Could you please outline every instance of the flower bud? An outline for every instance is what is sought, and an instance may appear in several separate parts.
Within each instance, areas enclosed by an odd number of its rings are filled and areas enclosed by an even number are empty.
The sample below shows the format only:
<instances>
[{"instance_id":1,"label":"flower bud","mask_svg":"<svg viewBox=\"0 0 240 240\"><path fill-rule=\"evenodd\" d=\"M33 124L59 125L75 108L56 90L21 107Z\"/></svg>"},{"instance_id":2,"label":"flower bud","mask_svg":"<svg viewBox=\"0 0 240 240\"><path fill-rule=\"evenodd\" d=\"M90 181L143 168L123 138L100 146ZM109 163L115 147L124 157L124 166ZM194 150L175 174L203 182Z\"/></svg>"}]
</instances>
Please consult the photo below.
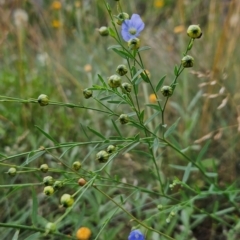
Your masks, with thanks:
<instances>
[{"instance_id":1,"label":"flower bud","mask_svg":"<svg viewBox=\"0 0 240 240\"><path fill-rule=\"evenodd\" d=\"M42 164L40 167L40 171L44 172L42 173L47 173L49 168L47 164Z\"/></svg>"},{"instance_id":2,"label":"flower bud","mask_svg":"<svg viewBox=\"0 0 240 240\"><path fill-rule=\"evenodd\" d=\"M129 19L129 15L127 13L123 12L117 15L117 19L116 23L119 25L122 25L122 23L125 19Z\"/></svg>"},{"instance_id":3,"label":"flower bud","mask_svg":"<svg viewBox=\"0 0 240 240\"><path fill-rule=\"evenodd\" d=\"M116 70L116 72L121 76L125 76L123 75L127 74L128 70L126 66L122 64L123 65L119 65Z\"/></svg>"},{"instance_id":4,"label":"flower bud","mask_svg":"<svg viewBox=\"0 0 240 240\"><path fill-rule=\"evenodd\" d=\"M96 154L96 161L97 159L100 163L104 163L108 161L109 155L106 151L103 150L99 152Z\"/></svg>"},{"instance_id":5,"label":"flower bud","mask_svg":"<svg viewBox=\"0 0 240 240\"><path fill-rule=\"evenodd\" d=\"M52 176L47 176L43 178L43 182L45 186L52 186L54 182L54 180Z\"/></svg>"},{"instance_id":6,"label":"flower bud","mask_svg":"<svg viewBox=\"0 0 240 240\"><path fill-rule=\"evenodd\" d=\"M84 186L87 182L84 178L80 178L78 181L79 186Z\"/></svg>"},{"instance_id":7,"label":"flower bud","mask_svg":"<svg viewBox=\"0 0 240 240\"><path fill-rule=\"evenodd\" d=\"M172 87L168 86L163 86L161 89L161 93L164 95L162 96L169 97L172 95L173 91Z\"/></svg>"},{"instance_id":8,"label":"flower bud","mask_svg":"<svg viewBox=\"0 0 240 240\"><path fill-rule=\"evenodd\" d=\"M47 95L43 94L41 94L38 98L37 100L40 106L45 106L49 104L49 100Z\"/></svg>"},{"instance_id":9,"label":"flower bud","mask_svg":"<svg viewBox=\"0 0 240 240\"><path fill-rule=\"evenodd\" d=\"M140 45L140 39L136 38L133 38L128 41L128 46L131 50L135 50L139 49Z\"/></svg>"},{"instance_id":10,"label":"flower bud","mask_svg":"<svg viewBox=\"0 0 240 240\"><path fill-rule=\"evenodd\" d=\"M46 229L46 233L52 233L56 231L56 224L51 222L49 222L46 224L45 231Z\"/></svg>"},{"instance_id":11,"label":"flower bud","mask_svg":"<svg viewBox=\"0 0 240 240\"><path fill-rule=\"evenodd\" d=\"M199 38L202 36L202 32L200 27L197 25L190 25L187 30L187 35L192 38L194 39Z\"/></svg>"},{"instance_id":12,"label":"flower bud","mask_svg":"<svg viewBox=\"0 0 240 240\"><path fill-rule=\"evenodd\" d=\"M81 168L81 163L79 161L75 161L72 165L72 168L77 171Z\"/></svg>"},{"instance_id":13,"label":"flower bud","mask_svg":"<svg viewBox=\"0 0 240 240\"><path fill-rule=\"evenodd\" d=\"M109 34L109 32L108 27L103 26L99 29L98 30L100 35L103 36L108 36Z\"/></svg>"},{"instance_id":14,"label":"flower bud","mask_svg":"<svg viewBox=\"0 0 240 240\"><path fill-rule=\"evenodd\" d=\"M84 97L87 99L92 97L92 90L86 89L84 89L83 92Z\"/></svg>"},{"instance_id":15,"label":"flower bud","mask_svg":"<svg viewBox=\"0 0 240 240\"><path fill-rule=\"evenodd\" d=\"M125 124L129 122L128 117L128 115L126 114L121 114L119 118L121 124Z\"/></svg>"},{"instance_id":16,"label":"flower bud","mask_svg":"<svg viewBox=\"0 0 240 240\"><path fill-rule=\"evenodd\" d=\"M63 206L67 208L67 207L71 207L72 206L74 202L74 198L69 194L63 194L60 201Z\"/></svg>"},{"instance_id":17,"label":"flower bud","mask_svg":"<svg viewBox=\"0 0 240 240\"><path fill-rule=\"evenodd\" d=\"M13 176L15 176L17 172L17 169L15 167L11 167L10 169L9 167L8 173L7 171L8 175Z\"/></svg>"},{"instance_id":18,"label":"flower bud","mask_svg":"<svg viewBox=\"0 0 240 240\"><path fill-rule=\"evenodd\" d=\"M109 145L107 149L108 154L109 153L113 153L115 151L116 147L113 145Z\"/></svg>"},{"instance_id":19,"label":"flower bud","mask_svg":"<svg viewBox=\"0 0 240 240\"><path fill-rule=\"evenodd\" d=\"M183 57L181 61L182 64L184 68L188 68L193 67L194 59L194 58L188 55L187 55Z\"/></svg>"},{"instance_id":20,"label":"flower bud","mask_svg":"<svg viewBox=\"0 0 240 240\"><path fill-rule=\"evenodd\" d=\"M49 196L53 194L54 192L54 188L51 186L47 186L43 189L45 190L43 191L45 195Z\"/></svg>"},{"instance_id":21,"label":"flower bud","mask_svg":"<svg viewBox=\"0 0 240 240\"><path fill-rule=\"evenodd\" d=\"M128 83L123 83L122 85L122 89L125 94L127 92L130 93L132 89L132 85Z\"/></svg>"},{"instance_id":22,"label":"flower bud","mask_svg":"<svg viewBox=\"0 0 240 240\"><path fill-rule=\"evenodd\" d=\"M59 189L63 186L63 182L58 180L59 181L55 181L53 185L54 190L58 190Z\"/></svg>"},{"instance_id":23,"label":"flower bud","mask_svg":"<svg viewBox=\"0 0 240 240\"><path fill-rule=\"evenodd\" d=\"M112 88L116 88L120 86L121 86L121 80L120 76L119 76L115 74L115 75L110 76L108 80L108 85Z\"/></svg>"}]
</instances>

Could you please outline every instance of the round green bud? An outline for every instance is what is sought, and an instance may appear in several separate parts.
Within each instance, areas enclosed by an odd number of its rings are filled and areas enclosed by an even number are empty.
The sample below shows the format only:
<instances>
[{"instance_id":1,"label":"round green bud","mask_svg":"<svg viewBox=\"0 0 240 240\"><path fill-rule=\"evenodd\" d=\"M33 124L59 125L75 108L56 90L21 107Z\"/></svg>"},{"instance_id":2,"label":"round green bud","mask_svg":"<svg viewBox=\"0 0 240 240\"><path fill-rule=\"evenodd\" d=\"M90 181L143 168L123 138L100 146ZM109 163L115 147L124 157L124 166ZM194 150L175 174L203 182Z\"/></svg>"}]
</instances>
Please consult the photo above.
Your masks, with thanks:
<instances>
[{"instance_id":1,"label":"round green bud","mask_svg":"<svg viewBox=\"0 0 240 240\"><path fill-rule=\"evenodd\" d=\"M121 77L115 74L115 75L110 76L108 80L108 85L112 88L116 88L121 86Z\"/></svg>"},{"instance_id":2,"label":"round green bud","mask_svg":"<svg viewBox=\"0 0 240 240\"><path fill-rule=\"evenodd\" d=\"M109 35L109 31L108 27L104 26L103 26L99 29L98 30L100 35L103 36L108 36Z\"/></svg>"},{"instance_id":3,"label":"round green bud","mask_svg":"<svg viewBox=\"0 0 240 240\"><path fill-rule=\"evenodd\" d=\"M123 75L127 74L128 70L126 66L122 64L118 66L116 70L116 72L121 76L125 76Z\"/></svg>"},{"instance_id":4,"label":"round green bud","mask_svg":"<svg viewBox=\"0 0 240 240\"><path fill-rule=\"evenodd\" d=\"M104 163L108 161L109 155L106 151L103 150L99 152L96 154L96 161L97 159L100 163Z\"/></svg>"},{"instance_id":5,"label":"round green bud","mask_svg":"<svg viewBox=\"0 0 240 240\"><path fill-rule=\"evenodd\" d=\"M54 180L52 176L47 176L43 178L43 181L44 185L48 186L52 186L54 184Z\"/></svg>"},{"instance_id":6,"label":"round green bud","mask_svg":"<svg viewBox=\"0 0 240 240\"><path fill-rule=\"evenodd\" d=\"M54 192L54 188L51 186L47 186L43 189L45 190L43 191L45 195L49 196L53 194Z\"/></svg>"},{"instance_id":7,"label":"round green bud","mask_svg":"<svg viewBox=\"0 0 240 240\"><path fill-rule=\"evenodd\" d=\"M72 206L74 202L74 198L69 194L63 194L60 200L61 204L65 207L68 208L66 207L71 207Z\"/></svg>"},{"instance_id":8,"label":"round green bud","mask_svg":"<svg viewBox=\"0 0 240 240\"><path fill-rule=\"evenodd\" d=\"M107 152L109 153L113 153L116 149L117 148L113 145L109 145L107 148Z\"/></svg>"},{"instance_id":9,"label":"round green bud","mask_svg":"<svg viewBox=\"0 0 240 240\"><path fill-rule=\"evenodd\" d=\"M188 68L193 67L194 59L194 58L188 55L187 55L183 57L181 61L182 64L184 68Z\"/></svg>"},{"instance_id":10,"label":"round green bud","mask_svg":"<svg viewBox=\"0 0 240 240\"><path fill-rule=\"evenodd\" d=\"M11 167L10 169L9 167L8 173L7 171L8 175L13 176L15 176L17 172L17 169L13 167Z\"/></svg>"},{"instance_id":11,"label":"round green bud","mask_svg":"<svg viewBox=\"0 0 240 240\"><path fill-rule=\"evenodd\" d=\"M194 39L199 38L202 36L202 32L200 27L198 26L200 25L190 25L187 30L187 35L192 38Z\"/></svg>"},{"instance_id":12,"label":"round green bud","mask_svg":"<svg viewBox=\"0 0 240 240\"><path fill-rule=\"evenodd\" d=\"M140 45L140 39L136 38L133 38L128 41L128 46L131 50L135 50L139 49Z\"/></svg>"},{"instance_id":13,"label":"round green bud","mask_svg":"<svg viewBox=\"0 0 240 240\"><path fill-rule=\"evenodd\" d=\"M132 85L128 83L122 83L122 86L121 84L123 92L126 93L126 92L130 93L132 90Z\"/></svg>"},{"instance_id":14,"label":"round green bud","mask_svg":"<svg viewBox=\"0 0 240 240\"><path fill-rule=\"evenodd\" d=\"M119 13L116 18L117 18L116 24L117 23L118 25L122 25L122 23L125 19L129 19L129 15L127 13L123 12L121 13Z\"/></svg>"},{"instance_id":15,"label":"round green bud","mask_svg":"<svg viewBox=\"0 0 240 240\"><path fill-rule=\"evenodd\" d=\"M84 89L83 92L84 97L87 99L92 97L92 90L86 89Z\"/></svg>"},{"instance_id":16,"label":"round green bud","mask_svg":"<svg viewBox=\"0 0 240 240\"><path fill-rule=\"evenodd\" d=\"M129 122L128 117L128 115L126 114L121 114L119 118L121 124L125 124Z\"/></svg>"},{"instance_id":17,"label":"round green bud","mask_svg":"<svg viewBox=\"0 0 240 240\"><path fill-rule=\"evenodd\" d=\"M42 164L40 167L40 171L44 172L42 173L47 173L49 169L48 165L46 164Z\"/></svg>"},{"instance_id":18,"label":"round green bud","mask_svg":"<svg viewBox=\"0 0 240 240\"><path fill-rule=\"evenodd\" d=\"M43 94L41 94L38 98L37 100L40 106L45 106L49 104L49 100L47 95Z\"/></svg>"},{"instance_id":19,"label":"round green bud","mask_svg":"<svg viewBox=\"0 0 240 240\"><path fill-rule=\"evenodd\" d=\"M157 204L157 208L159 211L163 209L163 205L159 204L158 206Z\"/></svg>"},{"instance_id":20,"label":"round green bud","mask_svg":"<svg viewBox=\"0 0 240 240\"><path fill-rule=\"evenodd\" d=\"M161 89L161 93L164 95L162 96L169 97L172 95L173 91L172 87L168 86L163 86Z\"/></svg>"},{"instance_id":21,"label":"round green bud","mask_svg":"<svg viewBox=\"0 0 240 240\"><path fill-rule=\"evenodd\" d=\"M63 186L63 182L58 180L59 181L55 181L53 185L54 190L58 190L59 189Z\"/></svg>"},{"instance_id":22,"label":"round green bud","mask_svg":"<svg viewBox=\"0 0 240 240\"><path fill-rule=\"evenodd\" d=\"M56 231L56 224L51 222L48 222L45 227L46 232L48 233L52 233Z\"/></svg>"},{"instance_id":23,"label":"round green bud","mask_svg":"<svg viewBox=\"0 0 240 240\"><path fill-rule=\"evenodd\" d=\"M76 161L72 164L72 168L77 171L78 170L81 168L81 163L78 161Z\"/></svg>"}]
</instances>

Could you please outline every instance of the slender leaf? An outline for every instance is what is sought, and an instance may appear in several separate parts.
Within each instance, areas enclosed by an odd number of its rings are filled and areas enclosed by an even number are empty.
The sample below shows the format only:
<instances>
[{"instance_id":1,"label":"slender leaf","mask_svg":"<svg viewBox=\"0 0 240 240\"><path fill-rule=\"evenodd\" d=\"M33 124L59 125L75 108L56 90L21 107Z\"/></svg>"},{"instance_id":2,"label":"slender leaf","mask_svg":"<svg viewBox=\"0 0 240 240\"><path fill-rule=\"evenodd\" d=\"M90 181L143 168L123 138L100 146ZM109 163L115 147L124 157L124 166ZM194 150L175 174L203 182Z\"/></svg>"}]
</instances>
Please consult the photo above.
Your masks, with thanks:
<instances>
[{"instance_id":1,"label":"slender leaf","mask_svg":"<svg viewBox=\"0 0 240 240\"><path fill-rule=\"evenodd\" d=\"M128 58L133 59L134 57L130 54L125 51L116 49L117 48L112 48L113 51L117 53L117 54L123 58L128 59Z\"/></svg>"},{"instance_id":2,"label":"slender leaf","mask_svg":"<svg viewBox=\"0 0 240 240\"><path fill-rule=\"evenodd\" d=\"M37 222L38 203L35 189L32 187L32 223L36 228L38 221Z\"/></svg>"},{"instance_id":3,"label":"slender leaf","mask_svg":"<svg viewBox=\"0 0 240 240\"><path fill-rule=\"evenodd\" d=\"M142 52L141 51L152 49L151 48L150 46L142 46L144 47L140 47L138 50L138 52Z\"/></svg>"},{"instance_id":4,"label":"slender leaf","mask_svg":"<svg viewBox=\"0 0 240 240\"><path fill-rule=\"evenodd\" d=\"M44 135L50 140L53 142L57 145L59 145L59 143L47 133L42 129L36 125L34 126Z\"/></svg>"},{"instance_id":5,"label":"slender leaf","mask_svg":"<svg viewBox=\"0 0 240 240\"><path fill-rule=\"evenodd\" d=\"M159 105L155 104L147 104L144 106L147 106L155 110L160 111L162 110L160 108Z\"/></svg>"},{"instance_id":6,"label":"slender leaf","mask_svg":"<svg viewBox=\"0 0 240 240\"><path fill-rule=\"evenodd\" d=\"M131 151L133 149L138 145L141 143L139 142L133 142L132 145L125 149L123 153L121 154L124 154Z\"/></svg>"},{"instance_id":7,"label":"slender leaf","mask_svg":"<svg viewBox=\"0 0 240 240\"><path fill-rule=\"evenodd\" d=\"M101 138L105 140L106 138L100 133L93 129L88 126L87 128L93 133Z\"/></svg>"},{"instance_id":8,"label":"slender leaf","mask_svg":"<svg viewBox=\"0 0 240 240\"><path fill-rule=\"evenodd\" d=\"M134 84L135 83L139 76L139 75L145 70L141 69L139 70L138 70L132 78L131 80Z\"/></svg>"},{"instance_id":9,"label":"slender leaf","mask_svg":"<svg viewBox=\"0 0 240 240\"><path fill-rule=\"evenodd\" d=\"M120 45L114 45L110 46L107 48L108 50L113 49L122 48L122 46Z\"/></svg>"},{"instance_id":10,"label":"slender leaf","mask_svg":"<svg viewBox=\"0 0 240 240\"><path fill-rule=\"evenodd\" d=\"M182 180L183 183L186 183L190 175L191 170L192 166L192 165L191 161L190 164L189 162L185 170Z\"/></svg>"},{"instance_id":11,"label":"slender leaf","mask_svg":"<svg viewBox=\"0 0 240 240\"><path fill-rule=\"evenodd\" d=\"M102 75L98 74L98 77L102 84L105 88L108 88L108 86L104 80L101 76Z\"/></svg>"},{"instance_id":12,"label":"slender leaf","mask_svg":"<svg viewBox=\"0 0 240 240\"><path fill-rule=\"evenodd\" d=\"M25 162L24 162L20 165L23 166L27 165L31 162L37 159L44 154L45 154L45 151L41 151L36 153L37 152L33 151L29 153Z\"/></svg>"},{"instance_id":13,"label":"slender leaf","mask_svg":"<svg viewBox=\"0 0 240 240\"><path fill-rule=\"evenodd\" d=\"M122 137L122 135L116 124L113 120L111 120L114 127L116 131L119 135L120 136Z\"/></svg>"},{"instance_id":14,"label":"slender leaf","mask_svg":"<svg viewBox=\"0 0 240 240\"><path fill-rule=\"evenodd\" d=\"M175 76L178 76L178 66L175 66L174 68L174 72Z\"/></svg>"},{"instance_id":15,"label":"slender leaf","mask_svg":"<svg viewBox=\"0 0 240 240\"><path fill-rule=\"evenodd\" d=\"M107 101L108 103L117 104L128 104L124 101L110 100L112 101Z\"/></svg>"},{"instance_id":16,"label":"slender leaf","mask_svg":"<svg viewBox=\"0 0 240 240\"><path fill-rule=\"evenodd\" d=\"M150 122L157 116L161 113L160 112L159 110L158 112L156 112L153 114L152 114L150 118L148 118L144 124L145 127L149 122Z\"/></svg>"},{"instance_id":17,"label":"slender leaf","mask_svg":"<svg viewBox=\"0 0 240 240\"><path fill-rule=\"evenodd\" d=\"M179 122L180 118L178 118L176 122L168 128L164 135L165 139L166 138L173 133L177 126Z\"/></svg>"},{"instance_id":18,"label":"slender leaf","mask_svg":"<svg viewBox=\"0 0 240 240\"><path fill-rule=\"evenodd\" d=\"M110 36L114 38L116 38L116 34L114 30L110 27L108 27L109 33Z\"/></svg>"},{"instance_id":19,"label":"slender leaf","mask_svg":"<svg viewBox=\"0 0 240 240\"><path fill-rule=\"evenodd\" d=\"M39 232L37 232L33 234L24 239L25 240L39 240L41 235L41 233Z\"/></svg>"},{"instance_id":20,"label":"slender leaf","mask_svg":"<svg viewBox=\"0 0 240 240\"><path fill-rule=\"evenodd\" d=\"M162 77L159 81L156 87L156 92L158 92L162 86L163 83L166 77L166 75Z\"/></svg>"},{"instance_id":21,"label":"slender leaf","mask_svg":"<svg viewBox=\"0 0 240 240\"><path fill-rule=\"evenodd\" d=\"M18 240L20 230L17 230L14 235L12 239L13 240Z\"/></svg>"}]
</instances>

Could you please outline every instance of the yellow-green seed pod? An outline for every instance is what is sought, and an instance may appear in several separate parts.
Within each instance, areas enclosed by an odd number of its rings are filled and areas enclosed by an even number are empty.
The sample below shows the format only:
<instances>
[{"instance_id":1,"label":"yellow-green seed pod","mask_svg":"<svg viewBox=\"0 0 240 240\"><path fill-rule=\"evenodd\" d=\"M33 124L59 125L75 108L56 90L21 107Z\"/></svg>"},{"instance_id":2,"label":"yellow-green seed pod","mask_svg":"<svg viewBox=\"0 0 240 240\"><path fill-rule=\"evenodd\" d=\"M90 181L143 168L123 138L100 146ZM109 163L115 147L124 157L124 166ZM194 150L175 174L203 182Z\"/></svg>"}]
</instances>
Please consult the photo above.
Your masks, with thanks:
<instances>
[{"instance_id":1,"label":"yellow-green seed pod","mask_svg":"<svg viewBox=\"0 0 240 240\"><path fill-rule=\"evenodd\" d=\"M188 68L193 67L194 59L194 58L188 55L187 55L183 57L181 61L182 64L184 68Z\"/></svg>"},{"instance_id":2,"label":"yellow-green seed pod","mask_svg":"<svg viewBox=\"0 0 240 240\"><path fill-rule=\"evenodd\" d=\"M63 182L58 180L59 181L55 181L53 185L54 190L58 190L59 189L63 186Z\"/></svg>"},{"instance_id":3,"label":"yellow-green seed pod","mask_svg":"<svg viewBox=\"0 0 240 240\"><path fill-rule=\"evenodd\" d=\"M129 122L128 115L126 114L121 114L119 118L121 124L125 124Z\"/></svg>"},{"instance_id":4,"label":"yellow-green seed pod","mask_svg":"<svg viewBox=\"0 0 240 240\"><path fill-rule=\"evenodd\" d=\"M199 38L202 36L202 32L200 27L198 26L200 25L190 25L187 30L187 35L192 38L194 39Z\"/></svg>"},{"instance_id":5,"label":"yellow-green seed pod","mask_svg":"<svg viewBox=\"0 0 240 240\"><path fill-rule=\"evenodd\" d=\"M116 70L116 72L121 76L125 76L123 75L127 74L128 70L126 66L123 64L122 64L118 66Z\"/></svg>"},{"instance_id":6,"label":"yellow-green seed pod","mask_svg":"<svg viewBox=\"0 0 240 240\"><path fill-rule=\"evenodd\" d=\"M107 148L107 152L109 153L113 153L116 149L117 148L113 145L109 145Z\"/></svg>"},{"instance_id":7,"label":"yellow-green seed pod","mask_svg":"<svg viewBox=\"0 0 240 240\"><path fill-rule=\"evenodd\" d=\"M47 106L49 104L49 100L47 95L43 94L41 94L38 98L37 100L40 106Z\"/></svg>"},{"instance_id":8,"label":"yellow-green seed pod","mask_svg":"<svg viewBox=\"0 0 240 240\"><path fill-rule=\"evenodd\" d=\"M9 168L7 173L9 174L7 175L14 176L17 174L17 169L13 167L12 167L10 168Z\"/></svg>"},{"instance_id":9,"label":"yellow-green seed pod","mask_svg":"<svg viewBox=\"0 0 240 240\"><path fill-rule=\"evenodd\" d=\"M108 85L112 88L116 88L121 86L121 77L115 74L111 76L110 76L108 80Z\"/></svg>"},{"instance_id":10,"label":"yellow-green seed pod","mask_svg":"<svg viewBox=\"0 0 240 240\"><path fill-rule=\"evenodd\" d=\"M164 95L162 96L169 97L172 95L173 91L172 87L168 86L163 86L161 89L161 93Z\"/></svg>"},{"instance_id":11,"label":"yellow-green seed pod","mask_svg":"<svg viewBox=\"0 0 240 240\"><path fill-rule=\"evenodd\" d=\"M46 233L52 233L56 231L56 224L51 222L48 222L45 227Z\"/></svg>"},{"instance_id":12,"label":"yellow-green seed pod","mask_svg":"<svg viewBox=\"0 0 240 240\"><path fill-rule=\"evenodd\" d=\"M123 12L119 14L118 14L116 18L117 18L116 24L117 23L118 25L122 25L123 21L127 19L129 19L129 15L127 13Z\"/></svg>"},{"instance_id":13,"label":"yellow-green seed pod","mask_svg":"<svg viewBox=\"0 0 240 240\"><path fill-rule=\"evenodd\" d=\"M131 50L135 50L139 49L140 45L140 39L136 38L133 38L128 41L128 46Z\"/></svg>"},{"instance_id":14,"label":"yellow-green seed pod","mask_svg":"<svg viewBox=\"0 0 240 240\"><path fill-rule=\"evenodd\" d=\"M97 159L100 163L104 163L108 161L109 157L109 154L105 151L103 150L99 152L96 154L96 161Z\"/></svg>"},{"instance_id":15,"label":"yellow-green seed pod","mask_svg":"<svg viewBox=\"0 0 240 240\"><path fill-rule=\"evenodd\" d=\"M78 170L81 168L81 163L78 161L76 161L72 164L72 168L77 171Z\"/></svg>"},{"instance_id":16,"label":"yellow-green seed pod","mask_svg":"<svg viewBox=\"0 0 240 240\"><path fill-rule=\"evenodd\" d=\"M51 186L47 186L43 189L45 190L43 191L45 195L49 196L53 194L54 192L54 188Z\"/></svg>"},{"instance_id":17,"label":"yellow-green seed pod","mask_svg":"<svg viewBox=\"0 0 240 240\"><path fill-rule=\"evenodd\" d=\"M130 93L132 90L132 85L128 83L124 83L120 86L122 86L122 89L123 93Z\"/></svg>"},{"instance_id":18,"label":"yellow-green seed pod","mask_svg":"<svg viewBox=\"0 0 240 240\"><path fill-rule=\"evenodd\" d=\"M63 194L60 200L61 204L65 207L68 208L66 207L71 207L72 206L74 202L74 198L69 194Z\"/></svg>"},{"instance_id":19,"label":"yellow-green seed pod","mask_svg":"<svg viewBox=\"0 0 240 240\"><path fill-rule=\"evenodd\" d=\"M109 31L108 27L104 26L103 26L99 29L98 30L100 35L103 36L108 36L109 35Z\"/></svg>"},{"instance_id":20,"label":"yellow-green seed pod","mask_svg":"<svg viewBox=\"0 0 240 240\"><path fill-rule=\"evenodd\" d=\"M40 167L40 171L44 172L42 173L47 173L49 169L48 165L46 164L42 164Z\"/></svg>"},{"instance_id":21,"label":"yellow-green seed pod","mask_svg":"<svg viewBox=\"0 0 240 240\"><path fill-rule=\"evenodd\" d=\"M44 185L48 186L52 186L54 184L54 180L52 176L47 176L43 178L43 181Z\"/></svg>"},{"instance_id":22,"label":"yellow-green seed pod","mask_svg":"<svg viewBox=\"0 0 240 240\"><path fill-rule=\"evenodd\" d=\"M84 97L87 99L91 98L92 96L92 90L86 89L84 89L83 92Z\"/></svg>"}]
</instances>

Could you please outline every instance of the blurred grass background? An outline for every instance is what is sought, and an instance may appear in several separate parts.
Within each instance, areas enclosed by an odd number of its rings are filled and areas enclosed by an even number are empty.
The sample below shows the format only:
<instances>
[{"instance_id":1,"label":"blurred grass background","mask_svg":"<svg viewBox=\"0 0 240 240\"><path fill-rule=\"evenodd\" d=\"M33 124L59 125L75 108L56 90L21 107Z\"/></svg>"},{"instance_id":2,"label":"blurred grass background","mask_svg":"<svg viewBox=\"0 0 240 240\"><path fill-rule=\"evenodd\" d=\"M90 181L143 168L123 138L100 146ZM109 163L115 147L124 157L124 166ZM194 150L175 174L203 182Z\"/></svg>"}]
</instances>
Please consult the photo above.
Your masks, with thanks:
<instances>
[{"instance_id":1,"label":"blurred grass background","mask_svg":"<svg viewBox=\"0 0 240 240\"><path fill-rule=\"evenodd\" d=\"M174 65L179 63L188 41L186 30L190 24L199 24L203 32L202 38L196 41L191 53L195 60L194 68L184 71L176 90L167 108L166 123L170 126L180 115L181 119L178 126L178 133L172 140L182 149L189 146L188 155L194 159L202 148L206 145L205 159L214 159L219 175L219 181L222 186L229 185L239 178L240 164L238 153L240 149L239 140L240 123L239 64L240 51L238 46L240 17L240 2L236 0L140 0L130 1L120 0L125 12L140 14L146 24L141 36L142 45L149 45L152 50L143 52L142 56L147 69L150 73L152 81L155 85L163 75L167 75L165 84L170 84L174 76ZM123 61L107 47L116 44L110 37L102 38L96 29L104 25L110 25L110 20L102 0L56 1L32 0L24 1L0 0L0 82L1 95L26 99L36 98L43 93L48 95L51 100L57 101L79 103L96 107L101 107L90 100L86 101L82 94L82 89L98 83L98 73L105 78L115 73L116 66ZM8 156L27 151L51 144L34 126L39 126L60 142L80 142L86 140L83 130L85 126L93 126L107 136L113 134L112 126L103 115L95 112L50 106L43 108L33 104L0 103L0 153ZM145 158L136 161L141 156L125 155L122 161L116 160L120 177L145 182L145 176L149 176ZM169 164L183 165L182 159L170 150L164 152L163 172L167 180L182 174L171 168ZM6 204L4 209L9 208L14 212L26 204L26 200L19 198L14 194L10 203ZM78 157L83 158L88 153L89 147L68 154L69 162ZM144 102L150 102L150 89L144 85L140 93ZM19 217L9 213L3 215L2 221ZM20 182L33 182L30 176L21 176ZM201 186L205 185L197 175L191 177ZM117 16L116 1L108 0ZM25 158L11 160L15 164L21 163ZM0 179L2 183L6 183L6 175L2 174ZM124 133L135 132L128 128ZM130 166L129 174L124 170ZM72 224L68 218L66 225ZM96 198L87 195L86 199ZM112 239L117 235L114 231ZM2 168L3 174L7 170ZM132 157L134 161L128 161Z\"/></svg>"}]
</instances>

